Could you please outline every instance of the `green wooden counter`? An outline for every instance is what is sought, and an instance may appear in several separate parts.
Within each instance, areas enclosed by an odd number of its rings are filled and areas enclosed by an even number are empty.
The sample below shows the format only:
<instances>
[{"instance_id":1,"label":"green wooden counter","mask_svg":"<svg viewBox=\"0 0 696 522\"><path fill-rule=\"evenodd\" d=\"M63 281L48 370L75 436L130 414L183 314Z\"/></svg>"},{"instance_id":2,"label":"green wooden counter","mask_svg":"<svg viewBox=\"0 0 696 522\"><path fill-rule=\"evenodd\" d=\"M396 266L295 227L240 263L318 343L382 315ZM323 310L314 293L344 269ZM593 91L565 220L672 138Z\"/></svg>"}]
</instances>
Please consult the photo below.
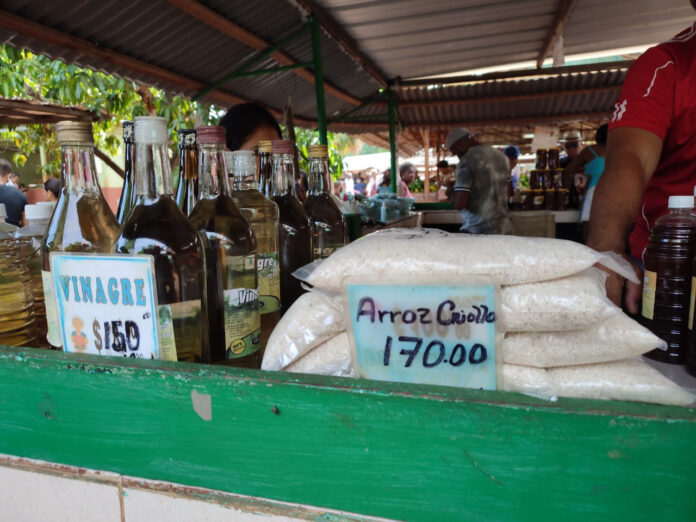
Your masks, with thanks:
<instances>
[{"instance_id":1,"label":"green wooden counter","mask_svg":"<svg viewBox=\"0 0 696 522\"><path fill-rule=\"evenodd\" d=\"M371 515L410 520L646 520L695 521L696 410L614 402L563 400L552 403L513 394L231 369L219 367L74 355L22 348L0 348L0 453L239 493Z\"/></svg>"}]
</instances>

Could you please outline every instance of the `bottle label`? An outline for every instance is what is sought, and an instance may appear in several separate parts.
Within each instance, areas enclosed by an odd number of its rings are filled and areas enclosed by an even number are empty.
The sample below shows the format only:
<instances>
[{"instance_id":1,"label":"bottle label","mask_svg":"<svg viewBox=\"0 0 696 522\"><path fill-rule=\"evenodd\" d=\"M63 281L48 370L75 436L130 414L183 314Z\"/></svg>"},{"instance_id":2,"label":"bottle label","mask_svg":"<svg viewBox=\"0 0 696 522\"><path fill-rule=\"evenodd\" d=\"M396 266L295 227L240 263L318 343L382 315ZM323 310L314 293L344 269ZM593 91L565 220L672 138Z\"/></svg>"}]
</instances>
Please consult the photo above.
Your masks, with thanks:
<instances>
[{"instance_id":1,"label":"bottle label","mask_svg":"<svg viewBox=\"0 0 696 522\"><path fill-rule=\"evenodd\" d=\"M258 281L259 287L259 310L261 314L271 313L280 309L280 274L278 252L267 252L257 254Z\"/></svg>"},{"instance_id":2,"label":"bottle label","mask_svg":"<svg viewBox=\"0 0 696 522\"><path fill-rule=\"evenodd\" d=\"M62 341L61 328L59 319L55 293L54 294L53 279L50 271L41 270L44 295L44 299L46 312L47 332L47 339L50 345L58 348L62 347Z\"/></svg>"},{"instance_id":3,"label":"bottle label","mask_svg":"<svg viewBox=\"0 0 696 522\"><path fill-rule=\"evenodd\" d=\"M689 319L688 326L689 330L693 330L694 311L696 296L696 277L692 277L690 303Z\"/></svg>"},{"instance_id":4,"label":"bottle label","mask_svg":"<svg viewBox=\"0 0 696 522\"><path fill-rule=\"evenodd\" d=\"M224 291L224 314L226 353L228 359L233 359L250 355L260 349L260 322L258 290L246 288L233 288Z\"/></svg>"},{"instance_id":5,"label":"bottle label","mask_svg":"<svg viewBox=\"0 0 696 522\"><path fill-rule=\"evenodd\" d=\"M167 304L158 306L158 324L159 346L159 354L161 360L173 361L177 361L176 342L174 331L173 318L173 314L176 309L176 304ZM174 312L171 307L175 308Z\"/></svg>"},{"instance_id":6,"label":"bottle label","mask_svg":"<svg viewBox=\"0 0 696 522\"><path fill-rule=\"evenodd\" d=\"M642 305L642 316L648 319L652 320L654 315L655 297L657 282L657 276L656 272L646 270L644 274Z\"/></svg>"},{"instance_id":7,"label":"bottle label","mask_svg":"<svg viewBox=\"0 0 696 522\"><path fill-rule=\"evenodd\" d=\"M313 260L327 258L334 252L345 245L342 243L325 243L319 247L315 246L313 249Z\"/></svg>"}]
</instances>

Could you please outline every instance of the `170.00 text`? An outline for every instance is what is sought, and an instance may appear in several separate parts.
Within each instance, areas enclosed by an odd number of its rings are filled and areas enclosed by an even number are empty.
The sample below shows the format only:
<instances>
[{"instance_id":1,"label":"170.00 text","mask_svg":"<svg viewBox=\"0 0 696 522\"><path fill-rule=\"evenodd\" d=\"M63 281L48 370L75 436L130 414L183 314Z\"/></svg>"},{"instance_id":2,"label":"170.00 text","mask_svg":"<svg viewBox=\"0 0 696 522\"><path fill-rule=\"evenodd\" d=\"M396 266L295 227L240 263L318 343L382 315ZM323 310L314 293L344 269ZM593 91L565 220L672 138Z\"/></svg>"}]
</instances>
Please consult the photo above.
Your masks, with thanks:
<instances>
[{"instance_id":1,"label":"170.00 text","mask_svg":"<svg viewBox=\"0 0 696 522\"><path fill-rule=\"evenodd\" d=\"M487 349L481 344L474 344L468 352L465 346L460 343L456 344L448 356L446 346L440 341L434 340L429 342L422 353L422 358L419 360L424 368L432 368L437 366L442 363L449 363L451 366L458 367L462 365L468 360L471 365L475 365L480 364L486 361L488 357ZM416 359L422 347L424 342L423 338L406 336L399 336L398 341L402 343L410 343L411 347L403 348L399 351L400 355L406 356L404 363L404 367L410 367ZM391 336L387 336L384 351L383 362L384 366L389 366L394 341Z\"/></svg>"}]
</instances>

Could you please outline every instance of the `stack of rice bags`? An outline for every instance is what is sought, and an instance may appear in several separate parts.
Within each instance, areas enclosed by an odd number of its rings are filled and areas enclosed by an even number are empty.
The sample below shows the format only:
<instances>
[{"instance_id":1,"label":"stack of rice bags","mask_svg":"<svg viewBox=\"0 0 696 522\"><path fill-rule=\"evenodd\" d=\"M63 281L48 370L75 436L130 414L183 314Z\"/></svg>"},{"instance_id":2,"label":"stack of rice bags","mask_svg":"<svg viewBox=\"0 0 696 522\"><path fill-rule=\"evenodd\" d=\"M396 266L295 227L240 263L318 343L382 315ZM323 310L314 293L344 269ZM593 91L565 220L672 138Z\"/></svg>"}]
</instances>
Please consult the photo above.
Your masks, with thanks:
<instances>
[{"instance_id":1,"label":"stack of rice bags","mask_svg":"<svg viewBox=\"0 0 696 522\"><path fill-rule=\"evenodd\" d=\"M503 346L503 389L547 398L568 397L630 400L687 406L694 402L694 396L645 363L639 355L656 348L665 348L665 343L627 316L607 299L604 286L606 273L592 266L599 263L628 277L634 277L630 269L612 257L601 254L580 244L562 240L508 236L473 236L426 229L389 229L371 235L347 246L320 263L307 267L296 274L314 288L302 296L285 314L270 337L263 360L262 369L355 377L351 362L350 347L341 288L342 279L349 276L397 275L416 284L423 275L450 277L466 275L488 275L501 284L499 319L505 334Z\"/></svg>"}]
</instances>

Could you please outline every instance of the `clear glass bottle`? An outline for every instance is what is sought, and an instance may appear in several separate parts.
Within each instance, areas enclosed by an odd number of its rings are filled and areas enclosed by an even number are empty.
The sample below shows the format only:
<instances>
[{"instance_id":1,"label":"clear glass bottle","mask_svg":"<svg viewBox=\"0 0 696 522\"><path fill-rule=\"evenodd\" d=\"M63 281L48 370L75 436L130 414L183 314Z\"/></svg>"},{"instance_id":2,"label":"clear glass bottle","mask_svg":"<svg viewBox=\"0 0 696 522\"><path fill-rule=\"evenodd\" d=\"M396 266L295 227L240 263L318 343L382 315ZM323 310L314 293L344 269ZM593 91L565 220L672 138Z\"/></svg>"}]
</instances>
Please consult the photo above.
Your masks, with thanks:
<instances>
[{"instance_id":1,"label":"clear glass bottle","mask_svg":"<svg viewBox=\"0 0 696 522\"><path fill-rule=\"evenodd\" d=\"M135 175L136 197L135 205L123 226L114 247L114 252L128 254L149 254L154 256L158 306L158 332L162 359L195 362L212 362L208 342L205 300L205 275L203 246L199 236L174 201L168 151L168 135L164 117L135 117Z\"/></svg>"},{"instance_id":2,"label":"clear glass bottle","mask_svg":"<svg viewBox=\"0 0 696 522\"><path fill-rule=\"evenodd\" d=\"M29 270L31 281L31 287L35 319L36 339L34 346L39 347L48 347L46 336L47 330L46 312L42 276L43 263L40 249L42 240L46 233L53 210L53 206L41 205L25 205L25 215L28 225L16 231L15 236L19 244L23 261Z\"/></svg>"},{"instance_id":3,"label":"clear glass bottle","mask_svg":"<svg viewBox=\"0 0 696 522\"><path fill-rule=\"evenodd\" d=\"M261 345L263 350L273 329L280 319L280 271L278 251L279 221L278 205L266 198L259 190L257 179L255 156L252 151L225 152L227 171L232 173L234 181L233 198L252 228L257 241L257 264L259 291L259 309L261 316Z\"/></svg>"},{"instance_id":4,"label":"clear glass bottle","mask_svg":"<svg viewBox=\"0 0 696 522\"><path fill-rule=\"evenodd\" d=\"M295 179L294 154L294 143L287 140L272 141L273 153L273 165L272 200L279 206L279 248L281 300L282 312L286 311L303 292L300 281L292 276L293 271L312 261L312 239L310 222L306 212L294 193Z\"/></svg>"},{"instance_id":5,"label":"clear glass bottle","mask_svg":"<svg viewBox=\"0 0 696 522\"><path fill-rule=\"evenodd\" d=\"M304 203L304 207L310 219L312 231L313 259L322 259L327 257L337 249L343 247L347 242L345 218L330 195L329 190L328 150L326 145L311 145L309 149L310 167L308 196Z\"/></svg>"},{"instance_id":6,"label":"clear glass bottle","mask_svg":"<svg viewBox=\"0 0 696 522\"><path fill-rule=\"evenodd\" d=\"M124 152L124 182L116 213L116 218L119 224L123 224L134 203L135 196L134 171L134 125L132 121L122 121L123 130Z\"/></svg>"},{"instance_id":7,"label":"clear glass bottle","mask_svg":"<svg viewBox=\"0 0 696 522\"><path fill-rule=\"evenodd\" d=\"M224 362L230 365L251 368L260 368L263 353L261 349L256 246L256 239L249 224L231 198L224 156L225 142L225 129L218 126L197 127L199 150L199 177L201 184L200 198L189 217L191 223L201 236L205 248L208 289L208 317L210 344L214 362Z\"/></svg>"},{"instance_id":8,"label":"clear glass bottle","mask_svg":"<svg viewBox=\"0 0 696 522\"><path fill-rule=\"evenodd\" d=\"M28 266L23 258L19 244L11 234L4 230L0 230L0 345L15 346L32 346L36 344L35 319L32 298L31 280Z\"/></svg>"},{"instance_id":9,"label":"clear glass bottle","mask_svg":"<svg viewBox=\"0 0 696 522\"><path fill-rule=\"evenodd\" d=\"M199 194L198 153L196 138L196 130L192 129L180 129L178 132L179 156L179 176L176 191L176 201L178 206L186 216L190 215L198 200Z\"/></svg>"},{"instance_id":10,"label":"clear glass bottle","mask_svg":"<svg viewBox=\"0 0 696 522\"><path fill-rule=\"evenodd\" d=\"M272 142L270 141L263 140L258 143L258 165L259 173L258 177L259 183L259 190L269 201L273 195L273 165Z\"/></svg>"},{"instance_id":11,"label":"clear glass bottle","mask_svg":"<svg viewBox=\"0 0 696 522\"><path fill-rule=\"evenodd\" d=\"M93 153L94 145L91 123L64 121L56 125L58 141L61 147L62 189L41 247L43 266L42 273L48 330L47 338L52 347L58 348L62 346L61 333L52 277L50 273L50 252L90 252L103 253L110 252L113 244L118 235L119 224L104 197L99 186Z\"/></svg>"}]
</instances>

